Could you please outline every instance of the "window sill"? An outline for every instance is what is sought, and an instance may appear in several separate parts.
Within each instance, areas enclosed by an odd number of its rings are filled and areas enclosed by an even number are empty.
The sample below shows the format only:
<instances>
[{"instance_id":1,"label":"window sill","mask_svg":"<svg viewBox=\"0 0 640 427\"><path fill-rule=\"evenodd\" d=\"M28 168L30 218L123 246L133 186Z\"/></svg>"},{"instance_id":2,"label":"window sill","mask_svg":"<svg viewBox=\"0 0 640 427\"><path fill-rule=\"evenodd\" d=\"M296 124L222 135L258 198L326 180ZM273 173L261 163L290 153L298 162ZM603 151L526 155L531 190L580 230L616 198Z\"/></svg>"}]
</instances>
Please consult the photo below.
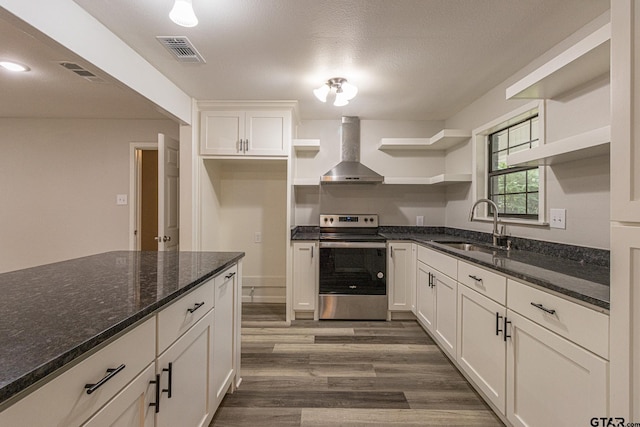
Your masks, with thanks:
<instances>
[{"instance_id":1,"label":"window sill","mask_svg":"<svg viewBox=\"0 0 640 427\"><path fill-rule=\"evenodd\" d=\"M546 222L537 220L532 220L509 218L498 218L498 224L503 224L508 225L510 224L515 225L519 225L537 227L548 227L550 223ZM493 217L474 217L473 221L480 222L493 223Z\"/></svg>"}]
</instances>

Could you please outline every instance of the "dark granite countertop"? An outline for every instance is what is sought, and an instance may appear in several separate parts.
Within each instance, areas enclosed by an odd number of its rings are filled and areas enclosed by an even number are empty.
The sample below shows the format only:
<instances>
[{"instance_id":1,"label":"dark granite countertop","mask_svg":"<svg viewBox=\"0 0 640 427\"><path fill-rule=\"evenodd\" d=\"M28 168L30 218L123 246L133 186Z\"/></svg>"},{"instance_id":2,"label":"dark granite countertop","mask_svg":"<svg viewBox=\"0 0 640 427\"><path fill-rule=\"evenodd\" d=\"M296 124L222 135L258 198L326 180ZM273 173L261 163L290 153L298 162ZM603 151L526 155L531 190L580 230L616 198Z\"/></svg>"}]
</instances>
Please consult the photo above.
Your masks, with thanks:
<instances>
[{"instance_id":1,"label":"dark granite countertop","mask_svg":"<svg viewBox=\"0 0 640 427\"><path fill-rule=\"evenodd\" d=\"M446 233L444 227L425 228L420 232L411 231L415 227L381 227L381 234L390 241L411 241L454 256L460 259L488 268L553 291L578 301L586 303L598 309L610 310L609 268L604 265L569 259L568 257L527 250L513 249L509 251L503 250L495 250L490 253L460 250L436 243L436 241L475 241L482 245L487 243L472 238ZM319 228L310 226L297 228L292 236L292 240L319 240ZM576 248L576 250L589 252L588 248Z\"/></svg>"},{"instance_id":2,"label":"dark granite countertop","mask_svg":"<svg viewBox=\"0 0 640 427\"><path fill-rule=\"evenodd\" d=\"M0 274L0 320L0 403L70 362L217 274L243 257L243 252L150 252L116 251Z\"/></svg>"}]
</instances>

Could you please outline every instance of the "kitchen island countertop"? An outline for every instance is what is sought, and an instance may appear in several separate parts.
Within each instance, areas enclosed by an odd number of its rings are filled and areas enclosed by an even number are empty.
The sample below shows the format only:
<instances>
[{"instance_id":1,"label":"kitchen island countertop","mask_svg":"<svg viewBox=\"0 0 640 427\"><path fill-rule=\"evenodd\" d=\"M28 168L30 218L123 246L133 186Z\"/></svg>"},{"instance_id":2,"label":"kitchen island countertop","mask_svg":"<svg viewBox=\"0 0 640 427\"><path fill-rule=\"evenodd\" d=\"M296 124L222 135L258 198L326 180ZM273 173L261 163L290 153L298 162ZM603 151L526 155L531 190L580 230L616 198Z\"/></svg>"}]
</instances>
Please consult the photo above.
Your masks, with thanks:
<instances>
[{"instance_id":1,"label":"kitchen island countertop","mask_svg":"<svg viewBox=\"0 0 640 427\"><path fill-rule=\"evenodd\" d=\"M238 261L245 255L241 252L154 252L116 251L0 274L0 333L0 404L64 365L76 359L172 301Z\"/></svg>"}]
</instances>

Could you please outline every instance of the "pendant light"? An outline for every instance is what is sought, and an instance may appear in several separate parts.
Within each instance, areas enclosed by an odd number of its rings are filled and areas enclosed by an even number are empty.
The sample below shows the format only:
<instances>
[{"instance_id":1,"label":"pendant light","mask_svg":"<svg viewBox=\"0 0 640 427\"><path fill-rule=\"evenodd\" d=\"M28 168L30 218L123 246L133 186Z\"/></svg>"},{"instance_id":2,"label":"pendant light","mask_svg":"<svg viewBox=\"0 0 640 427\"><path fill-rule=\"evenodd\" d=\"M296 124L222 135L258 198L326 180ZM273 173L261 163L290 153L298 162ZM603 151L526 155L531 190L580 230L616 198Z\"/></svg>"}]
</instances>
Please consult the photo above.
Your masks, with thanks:
<instances>
[{"instance_id":1,"label":"pendant light","mask_svg":"<svg viewBox=\"0 0 640 427\"><path fill-rule=\"evenodd\" d=\"M198 20L194 12L192 4L192 0L175 0L174 6L169 14L170 19L175 23L181 26L186 27L193 27L198 24Z\"/></svg>"}]
</instances>

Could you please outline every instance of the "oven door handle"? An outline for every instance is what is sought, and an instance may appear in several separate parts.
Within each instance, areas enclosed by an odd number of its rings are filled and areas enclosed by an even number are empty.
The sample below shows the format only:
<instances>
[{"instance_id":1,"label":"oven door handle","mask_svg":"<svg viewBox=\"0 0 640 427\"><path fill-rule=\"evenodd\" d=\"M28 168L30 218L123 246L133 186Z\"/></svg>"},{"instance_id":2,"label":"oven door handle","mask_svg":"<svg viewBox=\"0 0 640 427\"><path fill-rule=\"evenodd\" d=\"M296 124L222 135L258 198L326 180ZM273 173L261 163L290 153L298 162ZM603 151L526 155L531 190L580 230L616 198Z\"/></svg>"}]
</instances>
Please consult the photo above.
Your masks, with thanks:
<instances>
[{"instance_id":1,"label":"oven door handle","mask_svg":"<svg viewBox=\"0 0 640 427\"><path fill-rule=\"evenodd\" d=\"M318 243L320 248L379 248L386 248L386 243L380 242L322 242Z\"/></svg>"}]
</instances>

